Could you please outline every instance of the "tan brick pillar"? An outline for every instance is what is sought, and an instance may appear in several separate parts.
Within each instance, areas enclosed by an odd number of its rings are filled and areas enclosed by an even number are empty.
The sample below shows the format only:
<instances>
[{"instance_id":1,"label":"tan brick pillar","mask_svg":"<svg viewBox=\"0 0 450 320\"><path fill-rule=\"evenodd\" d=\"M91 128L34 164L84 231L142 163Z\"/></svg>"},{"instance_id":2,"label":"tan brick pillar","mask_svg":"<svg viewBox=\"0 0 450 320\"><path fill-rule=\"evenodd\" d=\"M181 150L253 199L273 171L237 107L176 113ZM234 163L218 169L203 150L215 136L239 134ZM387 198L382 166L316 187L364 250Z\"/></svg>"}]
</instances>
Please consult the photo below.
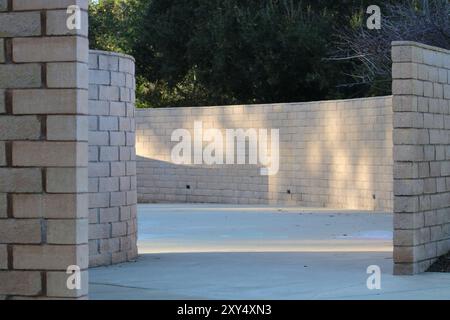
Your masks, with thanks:
<instances>
[{"instance_id":1,"label":"tan brick pillar","mask_svg":"<svg viewBox=\"0 0 450 320\"><path fill-rule=\"evenodd\" d=\"M89 111L90 115L89 136L89 187L90 195L89 218L90 223L89 228L90 267L94 267L130 261L137 258L137 205L135 131L135 120L134 116L135 104L135 62L131 56L116 53L100 51L90 51L90 64Z\"/></svg>"},{"instance_id":2,"label":"tan brick pillar","mask_svg":"<svg viewBox=\"0 0 450 320\"><path fill-rule=\"evenodd\" d=\"M395 274L413 274L426 271L437 258L450 250L450 51L413 42L394 42L392 50L393 64L394 156L394 256Z\"/></svg>"},{"instance_id":3,"label":"tan brick pillar","mask_svg":"<svg viewBox=\"0 0 450 320\"><path fill-rule=\"evenodd\" d=\"M87 0L0 0L0 298L82 298L88 295L88 173L88 120L88 79ZM66 9L71 5L78 5L81 9L82 22L80 30L69 30L66 23L69 16ZM66 283L69 275L65 272L71 264L81 268L81 289L69 290Z\"/></svg>"}]
</instances>

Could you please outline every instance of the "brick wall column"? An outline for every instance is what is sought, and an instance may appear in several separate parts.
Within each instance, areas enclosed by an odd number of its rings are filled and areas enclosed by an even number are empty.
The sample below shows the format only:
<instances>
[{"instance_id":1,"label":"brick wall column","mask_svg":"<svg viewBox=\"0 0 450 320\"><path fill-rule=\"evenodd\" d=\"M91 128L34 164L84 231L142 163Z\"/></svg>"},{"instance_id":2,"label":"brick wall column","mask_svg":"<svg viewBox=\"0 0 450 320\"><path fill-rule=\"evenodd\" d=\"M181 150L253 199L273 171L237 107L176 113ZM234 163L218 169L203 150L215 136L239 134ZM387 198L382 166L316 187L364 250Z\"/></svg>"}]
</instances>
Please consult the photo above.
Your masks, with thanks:
<instances>
[{"instance_id":1,"label":"brick wall column","mask_svg":"<svg viewBox=\"0 0 450 320\"><path fill-rule=\"evenodd\" d=\"M88 159L88 49L87 0L0 0L0 298L82 298L88 295L88 175L87 171ZM69 16L66 11L69 5L78 5L82 11L81 30L68 30L66 23ZM69 290L66 284L68 276L65 270L72 265L80 266L81 270L81 290Z\"/></svg>"},{"instance_id":2,"label":"brick wall column","mask_svg":"<svg viewBox=\"0 0 450 320\"><path fill-rule=\"evenodd\" d=\"M90 266L94 267L130 261L137 258L137 206L136 173L135 128L134 108L135 96L134 59L130 56L116 53L100 51L90 51L89 122L89 187L90 195L89 218L89 234Z\"/></svg>"},{"instance_id":3,"label":"brick wall column","mask_svg":"<svg viewBox=\"0 0 450 320\"><path fill-rule=\"evenodd\" d=\"M394 42L392 50L393 66L394 156L394 258L396 274L413 274L426 271L437 258L450 250L450 51L413 42Z\"/></svg>"}]
</instances>

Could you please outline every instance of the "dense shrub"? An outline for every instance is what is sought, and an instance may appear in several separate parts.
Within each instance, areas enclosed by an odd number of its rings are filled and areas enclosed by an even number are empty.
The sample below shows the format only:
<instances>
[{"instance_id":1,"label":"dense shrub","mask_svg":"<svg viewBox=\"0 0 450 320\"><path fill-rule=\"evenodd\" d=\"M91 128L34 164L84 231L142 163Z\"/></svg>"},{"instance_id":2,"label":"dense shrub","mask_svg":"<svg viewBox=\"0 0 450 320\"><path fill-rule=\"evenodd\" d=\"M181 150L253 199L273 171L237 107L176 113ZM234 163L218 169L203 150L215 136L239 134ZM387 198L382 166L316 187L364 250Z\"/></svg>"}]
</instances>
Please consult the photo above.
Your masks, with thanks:
<instances>
[{"instance_id":1,"label":"dense shrub","mask_svg":"<svg viewBox=\"0 0 450 320\"><path fill-rule=\"evenodd\" d=\"M350 30L355 32L365 24L365 10L370 3L384 5L396 1L352 0L332 1L322 0L101 0L90 4L90 31L91 47L100 49L121 51L134 55L137 60L137 88L138 106L145 107L214 105L222 104L308 101L313 100L342 98L389 93L389 87L373 91L374 80L358 83L354 76L364 68L362 62L335 56L342 37L336 37ZM378 32L368 32L370 36L377 36Z\"/></svg>"}]
</instances>

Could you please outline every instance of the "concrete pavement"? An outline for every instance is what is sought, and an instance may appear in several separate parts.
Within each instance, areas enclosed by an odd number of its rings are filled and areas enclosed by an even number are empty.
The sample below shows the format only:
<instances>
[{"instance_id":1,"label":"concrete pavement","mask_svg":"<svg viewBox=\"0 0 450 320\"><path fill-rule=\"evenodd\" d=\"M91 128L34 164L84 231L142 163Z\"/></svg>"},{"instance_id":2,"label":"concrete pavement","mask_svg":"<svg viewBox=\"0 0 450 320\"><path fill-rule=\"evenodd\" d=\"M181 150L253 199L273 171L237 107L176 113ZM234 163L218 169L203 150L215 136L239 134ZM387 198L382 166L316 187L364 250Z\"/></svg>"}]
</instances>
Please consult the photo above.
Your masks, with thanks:
<instances>
[{"instance_id":1,"label":"concrete pavement","mask_svg":"<svg viewBox=\"0 0 450 320\"><path fill-rule=\"evenodd\" d=\"M137 262L90 270L90 299L450 299L450 274L429 273L416 276L392 276L392 214L318 209L209 205L158 205L139 205L139 249L141 255ZM365 284L369 275L365 272L370 265L378 265L382 270L381 290L369 290Z\"/></svg>"}]
</instances>

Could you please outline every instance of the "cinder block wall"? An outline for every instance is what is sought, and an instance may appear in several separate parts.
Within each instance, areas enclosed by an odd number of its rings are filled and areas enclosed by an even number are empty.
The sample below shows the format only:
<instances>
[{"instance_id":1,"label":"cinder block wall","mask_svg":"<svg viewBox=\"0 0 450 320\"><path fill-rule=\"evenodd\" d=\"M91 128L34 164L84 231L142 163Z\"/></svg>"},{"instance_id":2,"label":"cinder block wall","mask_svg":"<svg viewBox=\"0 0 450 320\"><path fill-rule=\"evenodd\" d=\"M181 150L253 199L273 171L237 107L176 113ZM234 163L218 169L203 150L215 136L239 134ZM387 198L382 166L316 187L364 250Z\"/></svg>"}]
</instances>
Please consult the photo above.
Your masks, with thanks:
<instances>
[{"instance_id":1,"label":"cinder block wall","mask_svg":"<svg viewBox=\"0 0 450 320\"><path fill-rule=\"evenodd\" d=\"M87 1L60 1L0 0L0 299L5 298L84 298L88 292L88 141L87 128L88 76ZM85 22L80 30L69 31L66 27L66 12L68 4L78 4L82 9ZM66 269L72 265L78 265L82 271L81 290L68 290L66 284L67 278Z\"/></svg>"},{"instance_id":2,"label":"cinder block wall","mask_svg":"<svg viewBox=\"0 0 450 320\"><path fill-rule=\"evenodd\" d=\"M450 51L411 42L394 42L392 51L393 65L394 153L395 162L394 171L394 196L395 215L394 250L395 270L396 274L413 274L425 271L436 259L450 250Z\"/></svg>"},{"instance_id":3,"label":"cinder block wall","mask_svg":"<svg viewBox=\"0 0 450 320\"><path fill-rule=\"evenodd\" d=\"M135 92L134 61L132 57L120 54L98 51L90 51L89 60L89 157L89 190L90 194L89 211L89 238L90 266L107 265L132 260L137 257L137 231L136 220L137 210L135 133L134 110Z\"/></svg>"},{"instance_id":4,"label":"cinder block wall","mask_svg":"<svg viewBox=\"0 0 450 320\"><path fill-rule=\"evenodd\" d=\"M150 109L136 111L138 199L142 202L198 202L242 204L278 204L391 211L393 207L393 189L392 96L364 99L286 104L184 108ZM193 134L194 121L202 120L204 129L217 128L224 134L225 129L252 128L280 129L280 172L274 176L261 176L258 165L222 165L218 166L196 165L174 165L171 160L171 149L178 143L170 141L172 132L177 129L187 129Z\"/></svg>"}]
</instances>

